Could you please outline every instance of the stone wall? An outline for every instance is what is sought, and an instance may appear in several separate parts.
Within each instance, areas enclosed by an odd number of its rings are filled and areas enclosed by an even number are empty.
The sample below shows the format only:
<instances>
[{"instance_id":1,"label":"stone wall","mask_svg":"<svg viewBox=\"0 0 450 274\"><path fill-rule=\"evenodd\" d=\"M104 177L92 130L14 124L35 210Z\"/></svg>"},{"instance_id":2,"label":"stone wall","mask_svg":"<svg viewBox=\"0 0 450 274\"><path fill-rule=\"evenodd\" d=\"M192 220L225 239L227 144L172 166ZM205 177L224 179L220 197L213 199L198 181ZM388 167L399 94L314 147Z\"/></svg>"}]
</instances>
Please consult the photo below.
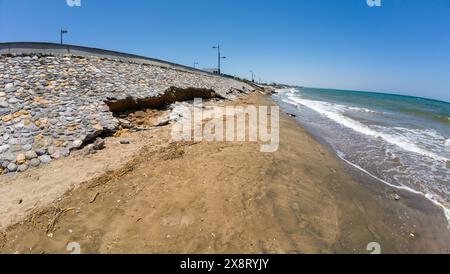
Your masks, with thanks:
<instances>
[{"instance_id":1,"label":"stone wall","mask_svg":"<svg viewBox=\"0 0 450 274\"><path fill-rule=\"evenodd\" d=\"M107 103L124 101L129 102L150 102L157 98L163 99L169 96L172 91L179 93L185 90L194 95L197 90L199 94L212 93L224 98L233 98L243 92L250 92L252 87L244 83L227 78L146 64L94 57L84 57L69 55L54 56L48 55L33 54L29 55L0 55L0 168L3 173L24 171L59 158L68 156L71 150L79 148L86 142L106 131L113 132L118 128L118 123Z\"/></svg>"}]
</instances>

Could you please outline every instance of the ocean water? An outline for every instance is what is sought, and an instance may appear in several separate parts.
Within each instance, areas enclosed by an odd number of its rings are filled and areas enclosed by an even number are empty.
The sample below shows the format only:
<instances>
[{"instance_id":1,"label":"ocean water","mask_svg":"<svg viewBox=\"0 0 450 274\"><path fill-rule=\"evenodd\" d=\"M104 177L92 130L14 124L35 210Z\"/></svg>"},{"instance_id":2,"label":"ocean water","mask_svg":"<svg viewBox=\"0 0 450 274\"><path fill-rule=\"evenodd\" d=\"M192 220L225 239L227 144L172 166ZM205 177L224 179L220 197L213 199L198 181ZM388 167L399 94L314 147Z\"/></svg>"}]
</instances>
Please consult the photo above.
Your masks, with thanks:
<instances>
[{"instance_id":1,"label":"ocean water","mask_svg":"<svg viewBox=\"0 0 450 274\"><path fill-rule=\"evenodd\" d=\"M421 98L387 94L323 89L299 88L281 90L273 97L283 109L290 113L296 114L299 122L306 128L326 142L333 148L339 157L351 165L389 185L394 188L404 189L424 196L443 209L450 224L450 103L443 102Z\"/></svg>"}]
</instances>

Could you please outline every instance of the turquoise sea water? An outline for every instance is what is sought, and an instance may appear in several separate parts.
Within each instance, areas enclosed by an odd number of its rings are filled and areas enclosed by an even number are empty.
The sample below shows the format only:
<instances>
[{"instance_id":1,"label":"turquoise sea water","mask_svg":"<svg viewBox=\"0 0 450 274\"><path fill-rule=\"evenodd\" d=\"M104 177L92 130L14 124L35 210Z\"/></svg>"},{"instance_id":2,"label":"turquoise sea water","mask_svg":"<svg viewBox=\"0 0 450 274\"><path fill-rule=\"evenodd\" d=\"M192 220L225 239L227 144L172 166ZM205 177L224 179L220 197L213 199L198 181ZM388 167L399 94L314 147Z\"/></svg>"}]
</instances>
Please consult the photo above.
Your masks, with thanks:
<instances>
[{"instance_id":1,"label":"turquoise sea water","mask_svg":"<svg viewBox=\"0 0 450 274\"><path fill-rule=\"evenodd\" d=\"M297 115L298 121L306 128L329 144L340 158L361 170L396 188L400 188L422 194L442 208L450 222L450 103L421 98L377 93L323 89L299 88L282 90L273 97L286 111Z\"/></svg>"}]
</instances>

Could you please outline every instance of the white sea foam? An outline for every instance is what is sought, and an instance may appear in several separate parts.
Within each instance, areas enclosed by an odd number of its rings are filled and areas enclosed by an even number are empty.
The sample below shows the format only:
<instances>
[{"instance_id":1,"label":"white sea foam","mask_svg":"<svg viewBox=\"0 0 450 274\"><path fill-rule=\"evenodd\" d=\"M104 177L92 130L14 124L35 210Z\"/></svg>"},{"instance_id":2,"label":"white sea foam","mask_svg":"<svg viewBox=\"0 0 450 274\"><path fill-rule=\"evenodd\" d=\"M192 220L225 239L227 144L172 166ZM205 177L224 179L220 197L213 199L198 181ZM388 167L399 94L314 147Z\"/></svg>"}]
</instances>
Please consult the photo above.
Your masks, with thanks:
<instances>
[{"instance_id":1,"label":"white sea foam","mask_svg":"<svg viewBox=\"0 0 450 274\"><path fill-rule=\"evenodd\" d=\"M325 103L327 102L309 100L300 98L297 96L287 96L290 100L309 108L340 124L341 125L363 134L377 138L381 138L389 143L397 146L404 150L423 155L438 161L446 161L450 160L446 158L426 149L419 147L410 140L400 135L397 136L383 132L377 131L357 121L342 114L338 109L335 104Z\"/></svg>"},{"instance_id":2,"label":"white sea foam","mask_svg":"<svg viewBox=\"0 0 450 274\"><path fill-rule=\"evenodd\" d=\"M376 111L365 108L353 107L347 107L347 109L354 111L360 112L371 113L377 113Z\"/></svg>"},{"instance_id":3,"label":"white sea foam","mask_svg":"<svg viewBox=\"0 0 450 274\"><path fill-rule=\"evenodd\" d=\"M450 149L450 139L447 139L444 144L445 146L446 147L448 148L446 149Z\"/></svg>"},{"instance_id":4,"label":"white sea foam","mask_svg":"<svg viewBox=\"0 0 450 274\"><path fill-rule=\"evenodd\" d=\"M388 182L372 174L363 168L345 159L345 154L339 151L337 151L337 156L345 162L350 165L366 174L375 179L391 187L396 189L403 190L419 195L423 196L429 200L434 204L443 210L443 211L448 222L448 227L450 230L450 209L446 207L443 203L440 202L438 198L433 195L434 194L420 192L406 186L400 185L395 185Z\"/></svg>"},{"instance_id":5,"label":"white sea foam","mask_svg":"<svg viewBox=\"0 0 450 274\"><path fill-rule=\"evenodd\" d=\"M277 89L276 88L275 93L280 94L294 94L298 91L294 88L289 88L285 89Z\"/></svg>"}]
</instances>

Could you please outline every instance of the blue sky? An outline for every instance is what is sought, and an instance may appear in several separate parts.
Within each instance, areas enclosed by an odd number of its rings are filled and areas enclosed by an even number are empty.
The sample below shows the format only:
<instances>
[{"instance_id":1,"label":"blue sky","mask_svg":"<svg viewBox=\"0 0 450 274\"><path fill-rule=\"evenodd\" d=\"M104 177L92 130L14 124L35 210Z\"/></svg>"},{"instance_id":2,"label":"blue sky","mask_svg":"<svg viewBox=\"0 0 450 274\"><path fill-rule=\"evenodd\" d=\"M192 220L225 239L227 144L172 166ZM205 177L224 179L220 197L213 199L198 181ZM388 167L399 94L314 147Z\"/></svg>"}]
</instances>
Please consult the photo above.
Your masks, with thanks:
<instances>
[{"instance_id":1,"label":"blue sky","mask_svg":"<svg viewBox=\"0 0 450 274\"><path fill-rule=\"evenodd\" d=\"M450 0L382 0L382 6L370 8L364 0L129 0L81 0L82 7L69 8L64 0L0 0L0 42L15 41L40 41L59 42L59 31L62 27L68 29L66 43L90 46L139 54L192 66L195 61L199 62L201 67L216 67L216 54L211 46L219 42L228 58L223 64L223 72L249 78L251 69L264 81L274 81L307 86L387 92L420 96L450 101Z\"/></svg>"}]
</instances>

